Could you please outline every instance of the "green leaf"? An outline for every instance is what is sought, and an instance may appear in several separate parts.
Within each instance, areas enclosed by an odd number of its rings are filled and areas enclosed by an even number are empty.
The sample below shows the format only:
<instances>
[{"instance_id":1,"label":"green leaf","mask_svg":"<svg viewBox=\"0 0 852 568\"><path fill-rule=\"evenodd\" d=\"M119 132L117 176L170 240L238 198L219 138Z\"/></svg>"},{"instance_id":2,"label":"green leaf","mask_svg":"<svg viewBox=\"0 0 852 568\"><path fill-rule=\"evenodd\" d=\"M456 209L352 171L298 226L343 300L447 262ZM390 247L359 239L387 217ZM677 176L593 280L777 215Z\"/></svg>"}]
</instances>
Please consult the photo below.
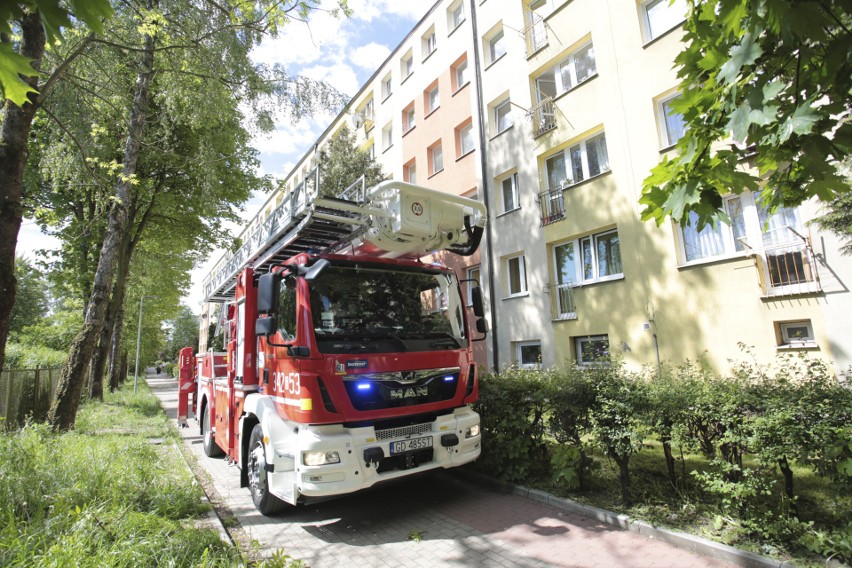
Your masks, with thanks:
<instances>
[{"instance_id":1,"label":"green leaf","mask_svg":"<svg viewBox=\"0 0 852 568\"><path fill-rule=\"evenodd\" d=\"M21 79L20 75L29 76L36 76L37 72L30 64L30 60L14 51L13 46L7 43L0 43L0 84L3 88L5 97L19 106L23 106L28 100L28 93L38 93L31 86Z\"/></svg>"},{"instance_id":2,"label":"green leaf","mask_svg":"<svg viewBox=\"0 0 852 568\"><path fill-rule=\"evenodd\" d=\"M725 129L732 131L734 140L738 142L745 142L748 136L748 129L750 122L750 115L752 111L748 103L743 103L731 114L730 119Z\"/></svg>"},{"instance_id":3,"label":"green leaf","mask_svg":"<svg viewBox=\"0 0 852 568\"><path fill-rule=\"evenodd\" d=\"M741 42L730 49L730 59L722 66L717 77L717 81L730 84L735 82L743 66L751 65L762 55L763 51L761 47L756 43L750 33L746 33L743 37Z\"/></svg>"},{"instance_id":4,"label":"green leaf","mask_svg":"<svg viewBox=\"0 0 852 568\"><path fill-rule=\"evenodd\" d=\"M37 7L42 18L47 37L48 45L62 39L61 32L62 27L74 27L69 18L68 12L60 6L59 0L38 0Z\"/></svg>"},{"instance_id":5,"label":"green leaf","mask_svg":"<svg viewBox=\"0 0 852 568\"><path fill-rule=\"evenodd\" d=\"M782 144L788 140L794 133L800 135L807 134L811 132L815 123L819 120L819 114L813 109L809 101L796 108L792 116L783 123L780 131L779 140Z\"/></svg>"},{"instance_id":6,"label":"green leaf","mask_svg":"<svg viewBox=\"0 0 852 568\"><path fill-rule=\"evenodd\" d=\"M112 6L108 0L72 0L73 13L85 23L94 32L99 34L103 32L103 26L102 22L112 16L113 12Z\"/></svg>"}]
</instances>

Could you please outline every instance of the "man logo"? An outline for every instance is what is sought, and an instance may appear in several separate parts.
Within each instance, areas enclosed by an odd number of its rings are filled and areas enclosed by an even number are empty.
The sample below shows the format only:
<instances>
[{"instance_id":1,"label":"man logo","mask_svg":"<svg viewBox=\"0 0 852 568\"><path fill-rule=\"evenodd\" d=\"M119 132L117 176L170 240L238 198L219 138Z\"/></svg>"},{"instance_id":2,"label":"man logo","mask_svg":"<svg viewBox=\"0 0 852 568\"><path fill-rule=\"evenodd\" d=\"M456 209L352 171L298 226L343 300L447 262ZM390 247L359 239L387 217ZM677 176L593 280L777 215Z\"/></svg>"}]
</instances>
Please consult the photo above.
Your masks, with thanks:
<instances>
[{"instance_id":1,"label":"man logo","mask_svg":"<svg viewBox=\"0 0 852 568\"><path fill-rule=\"evenodd\" d=\"M418 387L399 389L390 389L390 398L393 400L397 400L421 397L424 396L428 396L428 387L422 386Z\"/></svg>"}]
</instances>

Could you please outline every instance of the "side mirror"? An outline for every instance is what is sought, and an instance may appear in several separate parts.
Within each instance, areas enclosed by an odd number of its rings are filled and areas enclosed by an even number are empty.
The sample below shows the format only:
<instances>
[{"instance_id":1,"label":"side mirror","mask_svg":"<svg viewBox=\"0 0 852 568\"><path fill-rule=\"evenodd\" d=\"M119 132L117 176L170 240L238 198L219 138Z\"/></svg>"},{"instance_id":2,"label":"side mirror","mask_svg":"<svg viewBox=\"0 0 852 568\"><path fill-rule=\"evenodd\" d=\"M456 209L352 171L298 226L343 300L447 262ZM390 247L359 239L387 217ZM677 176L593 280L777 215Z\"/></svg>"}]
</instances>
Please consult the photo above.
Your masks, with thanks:
<instances>
[{"instance_id":1,"label":"side mirror","mask_svg":"<svg viewBox=\"0 0 852 568\"><path fill-rule=\"evenodd\" d=\"M309 268L304 272L304 277L306 281L310 282L318 278L321 273L330 265L329 261L325 259L319 259Z\"/></svg>"},{"instance_id":2,"label":"side mirror","mask_svg":"<svg viewBox=\"0 0 852 568\"><path fill-rule=\"evenodd\" d=\"M277 331L277 317L267 317L265 318L258 318L256 321L255 332L257 336L269 337Z\"/></svg>"},{"instance_id":3,"label":"side mirror","mask_svg":"<svg viewBox=\"0 0 852 568\"><path fill-rule=\"evenodd\" d=\"M477 332L483 334L487 334L489 330L488 321L484 318L477 319L475 324Z\"/></svg>"},{"instance_id":4,"label":"side mirror","mask_svg":"<svg viewBox=\"0 0 852 568\"><path fill-rule=\"evenodd\" d=\"M478 286L474 286L471 290L471 301L474 314L480 318L484 317L485 313L484 309L484 305L481 288Z\"/></svg>"},{"instance_id":5,"label":"side mirror","mask_svg":"<svg viewBox=\"0 0 852 568\"><path fill-rule=\"evenodd\" d=\"M279 303L281 275L278 273L269 273L260 276L258 283L257 304L257 309L259 314L267 314L276 313Z\"/></svg>"}]
</instances>

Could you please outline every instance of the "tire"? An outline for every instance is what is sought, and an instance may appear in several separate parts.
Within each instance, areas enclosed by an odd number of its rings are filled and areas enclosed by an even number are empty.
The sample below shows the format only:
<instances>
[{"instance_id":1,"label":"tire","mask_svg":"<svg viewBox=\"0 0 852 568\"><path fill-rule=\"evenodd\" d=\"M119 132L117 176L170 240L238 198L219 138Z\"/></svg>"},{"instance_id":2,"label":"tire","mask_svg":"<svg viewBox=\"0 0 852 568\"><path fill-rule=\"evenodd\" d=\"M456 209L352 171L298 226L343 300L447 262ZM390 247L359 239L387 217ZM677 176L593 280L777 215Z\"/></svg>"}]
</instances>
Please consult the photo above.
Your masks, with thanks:
<instances>
[{"instance_id":1,"label":"tire","mask_svg":"<svg viewBox=\"0 0 852 568\"><path fill-rule=\"evenodd\" d=\"M224 451L219 447L215 441L214 435L210 423L210 413L209 408L205 407L202 412L201 422L202 426L203 450L206 456L211 457L220 457L224 455Z\"/></svg>"},{"instance_id":2,"label":"tire","mask_svg":"<svg viewBox=\"0 0 852 568\"><path fill-rule=\"evenodd\" d=\"M270 493L268 487L268 473L266 469L266 455L261 424L256 424L253 429L250 436L246 467L249 487L255 507L262 514L266 516L273 515L281 511L287 506L285 502Z\"/></svg>"}]
</instances>

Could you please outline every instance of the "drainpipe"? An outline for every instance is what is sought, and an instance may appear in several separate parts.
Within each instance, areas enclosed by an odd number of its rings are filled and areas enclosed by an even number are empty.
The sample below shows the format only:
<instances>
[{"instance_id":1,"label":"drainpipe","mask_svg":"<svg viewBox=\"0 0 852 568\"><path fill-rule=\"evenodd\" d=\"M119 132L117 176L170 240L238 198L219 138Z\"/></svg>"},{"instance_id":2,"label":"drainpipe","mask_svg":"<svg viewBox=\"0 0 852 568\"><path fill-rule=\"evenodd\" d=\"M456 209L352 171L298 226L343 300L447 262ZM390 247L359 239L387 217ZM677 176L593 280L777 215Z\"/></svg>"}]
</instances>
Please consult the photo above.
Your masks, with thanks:
<instances>
[{"instance_id":1,"label":"drainpipe","mask_svg":"<svg viewBox=\"0 0 852 568\"><path fill-rule=\"evenodd\" d=\"M493 367L495 373L499 373L499 351L496 294L496 288L494 274L493 244L494 242L492 216L490 212L489 201L489 189L486 150L485 115L482 94L482 81L481 76L482 70L478 46L478 34L476 12L476 0L470 0L470 12L472 36L474 67L474 77L477 96L476 103L478 115L478 131L480 143L480 162L482 182L482 199L489 213L486 229L487 271L490 288L489 300L491 315L491 332Z\"/></svg>"}]
</instances>

